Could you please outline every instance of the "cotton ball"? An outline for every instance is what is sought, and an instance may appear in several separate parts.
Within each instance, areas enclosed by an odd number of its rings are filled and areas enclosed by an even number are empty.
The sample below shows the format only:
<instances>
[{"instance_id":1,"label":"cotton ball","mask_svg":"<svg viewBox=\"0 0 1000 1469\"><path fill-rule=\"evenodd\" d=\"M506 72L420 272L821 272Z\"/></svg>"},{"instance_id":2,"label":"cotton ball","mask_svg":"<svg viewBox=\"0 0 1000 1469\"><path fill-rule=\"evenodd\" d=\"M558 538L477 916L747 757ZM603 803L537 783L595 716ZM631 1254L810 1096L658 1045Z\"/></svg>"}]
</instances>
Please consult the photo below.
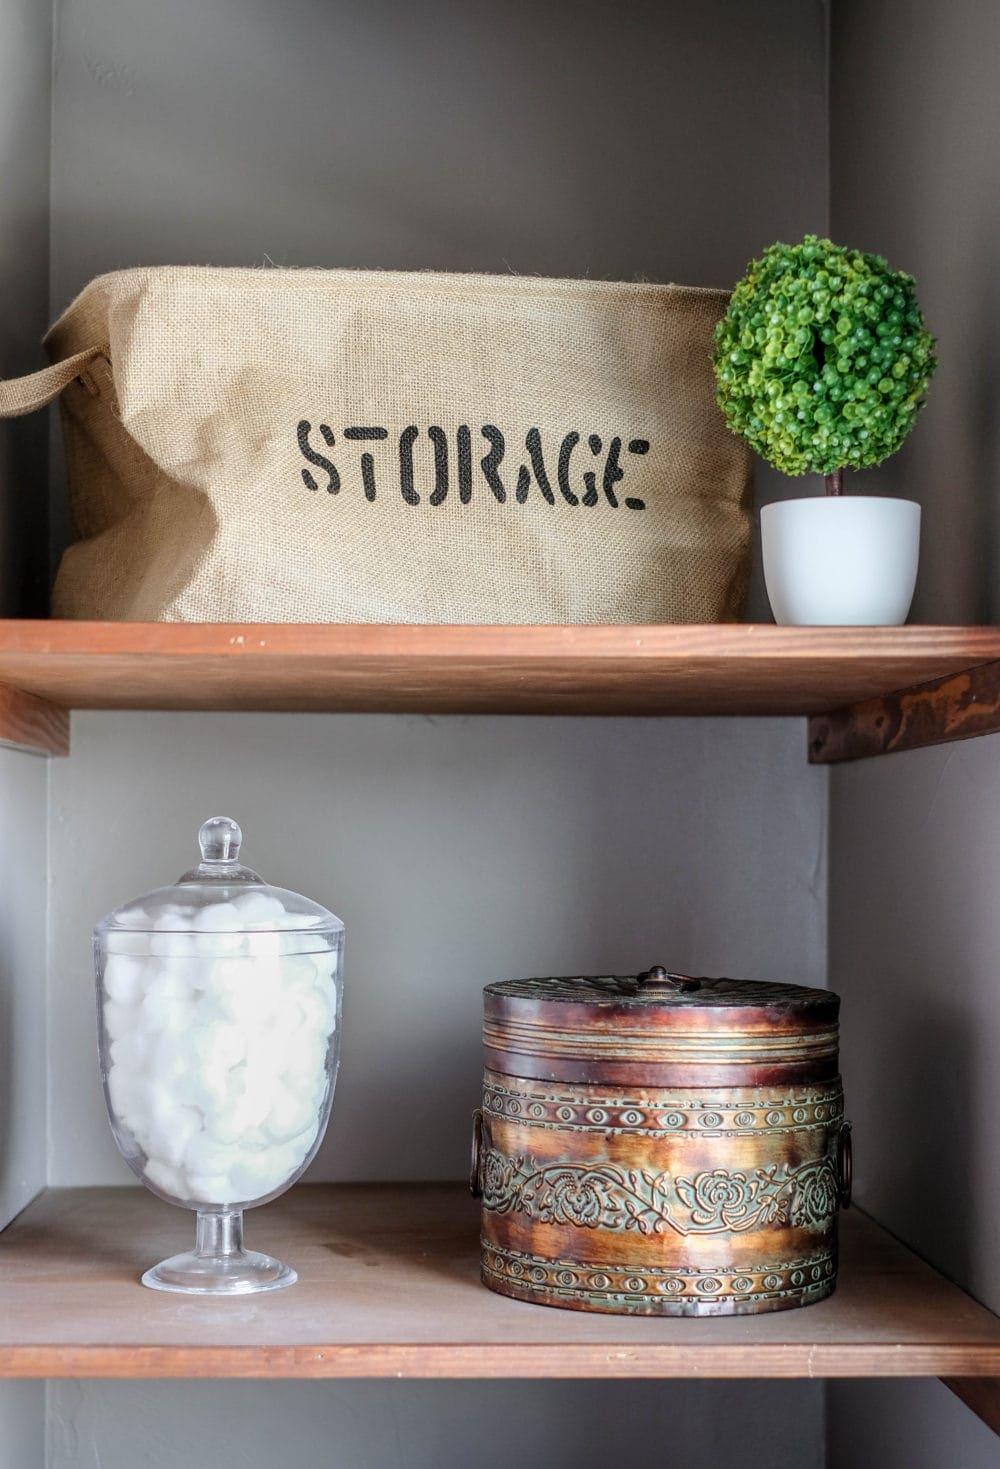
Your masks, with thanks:
<instances>
[{"instance_id":1,"label":"cotton ball","mask_svg":"<svg viewBox=\"0 0 1000 1469\"><path fill-rule=\"evenodd\" d=\"M272 931L250 931L245 936L244 947L247 953L257 959L278 958L283 954L284 941L283 936L280 932Z\"/></svg>"},{"instance_id":2,"label":"cotton ball","mask_svg":"<svg viewBox=\"0 0 1000 1469\"><path fill-rule=\"evenodd\" d=\"M266 1114L268 1098L278 1083L284 1055L277 1035L262 1028L253 1032L248 1038L246 1065L241 1077L242 1086L248 1091L264 1098Z\"/></svg>"},{"instance_id":3,"label":"cotton ball","mask_svg":"<svg viewBox=\"0 0 1000 1469\"><path fill-rule=\"evenodd\" d=\"M116 1117L123 1117L132 1107L137 1079L137 1074L131 1069L122 1064L112 1064L108 1072L107 1079L108 1094L112 1109Z\"/></svg>"},{"instance_id":4,"label":"cotton ball","mask_svg":"<svg viewBox=\"0 0 1000 1469\"><path fill-rule=\"evenodd\" d=\"M174 1105L201 1106L204 1100L203 1082L196 1069L184 1034L179 1032L165 1032L154 1038L148 1072L152 1100L155 1107Z\"/></svg>"},{"instance_id":5,"label":"cotton ball","mask_svg":"<svg viewBox=\"0 0 1000 1469\"><path fill-rule=\"evenodd\" d=\"M178 1169L184 1160L188 1148L195 1135L201 1131L202 1123L201 1113L195 1107L180 1105L164 1105L162 1103L154 1109L143 1150L147 1155Z\"/></svg>"},{"instance_id":6,"label":"cotton ball","mask_svg":"<svg viewBox=\"0 0 1000 1469\"><path fill-rule=\"evenodd\" d=\"M141 957L121 954L112 954L107 957L103 979L104 992L108 998L120 1004L131 1005L139 1002L144 991L146 969Z\"/></svg>"},{"instance_id":7,"label":"cotton ball","mask_svg":"<svg viewBox=\"0 0 1000 1469\"><path fill-rule=\"evenodd\" d=\"M240 1147L247 1151L268 1147L272 1145L272 1140L263 1126L257 1126L243 1130L240 1135L239 1142Z\"/></svg>"},{"instance_id":8,"label":"cotton ball","mask_svg":"<svg viewBox=\"0 0 1000 1469\"><path fill-rule=\"evenodd\" d=\"M318 1117L309 1127L296 1137L276 1146L272 1153L273 1159L274 1173L278 1181L271 1186L278 1187L292 1179L301 1169L315 1142L319 1129Z\"/></svg>"},{"instance_id":9,"label":"cotton ball","mask_svg":"<svg viewBox=\"0 0 1000 1469\"><path fill-rule=\"evenodd\" d=\"M312 989L316 982L317 972L311 956L307 955L290 955L283 957L280 966L281 982L287 994L306 992Z\"/></svg>"},{"instance_id":10,"label":"cotton ball","mask_svg":"<svg viewBox=\"0 0 1000 1469\"><path fill-rule=\"evenodd\" d=\"M247 1055L247 1036L244 1027L226 1022L215 1022L197 1026L191 1037L192 1048L200 1064L208 1069L229 1071L241 1063Z\"/></svg>"},{"instance_id":11,"label":"cotton ball","mask_svg":"<svg viewBox=\"0 0 1000 1469\"><path fill-rule=\"evenodd\" d=\"M285 1142L301 1133L316 1118L317 1108L311 1097L299 1095L285 1084L279 1083L273 1091L264 1123L265 1130L276 1142Z\"/></svg>"},{"instance_id":12,"label":"cotton ball","mask_svg":"<svg viewBox=\"0 0 1000 1469\"><path fill-rule=\"evenodd\" d=\"M155 1187L172 1199L185 1199L188 1193L181 1170L155 1159L149 1159L144 1170L144 1178Z\"/></svg>"},{"instance_id":13,"label":"cotton ball","mask_svg":"<svg viewBox=\"0 0 1000 1469\"><path fill-rule=\"evenodd\" d=\"M119 1039L132 1030L140 1023L139 1019L141 1007L123 1004L109 1000L103 1007L104 1025L109 1038L113 1041Z\"/></svg>"},{"instance_id":14,"label":"cotton ball","mask_svg":"<svg viewBox=\"0 0 1000 1469\"><path fill-rule=\"evenodd\" d=\"M303 1015L303 1022L315 1035L327 1038L333 1031L336 1019L335 998L328 990L319 989L318 985L297 999Z\"/></svg>"},{"instance_id":15,"label":"cotton ball","mask_svg":"<svg viewBox=\"0 0 1000 1469\"><path fill-rule=\"evenodd\" d=\"M238 908L234 902L221 902L207 905L195 912L190 927L200 932L239 932L243 926Z\"/></svg>"},{"instance_id":16,"label":"cotton ball","mask_svg":"<svg viewBox=\"0 0 1000 1469\"><path fill-rule=\"evenodd\" d=\"M199 966L199 985L206 998L221 1002L240 986L245 972L245 959L229 957L221 957L208 960Z\"/></svg>"},{"instance_id":17,"label":"cotton ball","mask_svg":"<svg viewBox=\"0 0 1000 1469\"><path fill-rule=\"evenodd\" d=\"M292 1160L292 1168L298 1168L303 1163L307 1155L311 1151L319 1130L319 1120L318 1115L307 1128L297 1136L289 1140L285 1145L288 1157Z\"/></svg>"},{"instance_id":18,"label":"cotton ball","mask_svg":"<svg viewBox=\"0 0 1000 1469\"><path fill-rule=\"evenodd\" d=\"M208 1115L229 1102L233 1087L233 1069L238 1065L245 1048L244 1035L233 1025L198 1025L186 1037L185 1052L191 1089L188 1099Z\"/></svg>"},{"instance_id":19,"label":"cotton ball","mask_svg":"<svg viewBox=\"0 0 1000 1469\"><path fill-rule=\"evenodd\" d=\"M184 1151L184 1166L188 1173L206 1176L227 1173L233 1154L231 1148L219 1144L205 1131L199 1131L190 1138Z\"/></svg>"},{"instance_id":20,"label":"cotton ball","mask_svg":"<svg viewBox=\"0 0 1000 1469\"><path fill-rule=\"evenodd\" d=\"M182 931L171 936L191 939L190 950L193 956L203 960L222 959L240 953L243 943L238 914L234 904L225 902L212 904L205 908L194 910L190 917L185 918Z\"/></svg>"},{"instance_id":21,"label":"cotton ball","mask_svg":"<svg viewBox=\"0 0 1000 1469\"><path fill-rule=\"evenodd\" d=\"M252 1095L245 1092L205 1110L205 1125L207 1133L213 1142L228 1147L239 1145L256 1146L261 1134L261 1102Z\"/></svg>"},{"instance_id":22,"label":"cotton ball","mask_svg":"<svg viewBox=\"0 0 1000 1469\"><path fill-rule=\"evenodd\" d=\"M302 1162L316 1134L314 1127L310 1139L305 1145L284 1143L255 1152L243 1152L232 1164L232 1180L241 1199L250 1200L262 1199L284 1187Z\"/></svg>"},{"instance_id":23,"label":"cotton ball","mask_svg":"<svg viewBox=\"0 0 1000 1469\"><path fill-rule=\"evenodd\" d=\"M266 968L253 960L244 958L217 961L206 967L203 978L204 992L219 1015L246 1028L262 1028L270 1022L281 999Z\"/></svg>"},{"instance_id":24,"label":"cotton ball","mask_svg":"<svg viewBox=\"0 0 1000 1469\"><path fill-rule=\"evenodd\" d=\"M255 1200L267 1193L285 1180L281 1179L276 1183L272 1182L275 1174L275 1167L268 1150L253 1154L240 1155L233 1163L231 1173L232 1182L238 1198L247 1201Z\"/></svg>"},{"instance_id":25,"label":"cotton ball","mask_svg":"<svg viewBox=\"0 0 1000 1469\"><path fill-rule=\"evenodd\" d=\"M315 953L311 956L319 976L324 979L335 980L339 967L339 951L335 949L326 949Z\"/></svg>"},{"instance_id":26,"label":"cotton ball","mask_svg":"<svg viewBox=\"0 0 1000 1469\"><path fill-rule=\"evenodd\" d=\"M154 924L156 931L150 938L150 951L152 955L178 957L191 955L195 953L196 938L190 931L193 925L189 910L182 910L176 907L168 906L157 915Z\"/></svg>"},{"instance_id":27,"label":"cotton ball","mask_svg":"<svg viewBox=\"0 0 1000 1469\"><path fill-rule=\"evenodd\" d=\"M191 908L176 904L165 904L157 909L150 926L156 931L180 931L191 927Z\"/></svg>"},{"instance_id":28,"label":"cotton ball","mask_svg":"<svg viewBox=\"0 0 1000 1469\"><path fill-rule=\"evenodd\" d=\"M210 931L197 932L195 936L195 953L199 959L219 959L240 954L244 948L244 936L241 932L218 931Z\"/></svg>"},{"instance_id":29,"label":"cotton ball","mask_svg":"<svg viewBox=\"0 0 1000 1469\"><path fill-rule=\"evenodd\" d=\"M107 1081L109 1099L115 1117L137 1138L146 1133L150 1112L150 1085L146 1076L120 1065L113 1065L109 1071Z\"/></svg>"},{"instance_id":30,"label":"cotton ball","mask_svg":"<svg viewBox=\"0 0 1000 1469\"><path fill-rule=\"evenodd\" d=\"M185 1197L195 1202L223 1205L239 1202L239 1196L228 1174L222 1173L208 1175L188 1172Z\"/></svg>"},{"instance_id":31,"label":"cotton ball","mask_svg":"<svg viewBox=\"0 0 1000 1469\"><path fill-rule=\"evenodd\" d=\"M243 1131L240 1109L238 1101L213 1100L210 1105L201 1108L206 1136L213 1145L222 1148L231 1147L239 1140Z\"/></svg>"},{"instance_id":32,"label":"cotton ball","mask_svg":"<svg viewBox=\"0 0 1000 1469\"><path fill-rule=\"evenodd\" d=\"M273 894L251 889L234 900L232 906L238 915L237 924L243 926L257 924L264 924L272 920L285 918L286 912L283 903Z\"/></svg>"},{"instance_id":33,"label":"cotton ball","mask_svg":"<svg viewBox=\"0 0 1000 1469\"><path fill-rule=\"evenodd\" d=\"M138 1072L146 1066L150 1058L150 1034L137 1024L110 1044L110 1055L113 1063L126 1069Z\"/></svg>"},{"instance_id":34,"label":"cotton ball","mask_svg":"<svg viewBox=\"0 0 1000 1469\"><path fill-rule=\"evenodd\" d=\"M290 1040L285 1049L282 1076L289 1087L299 1095L313 1095L325 1084L326 1074L327 1041L303 1027Z\"/></svg>"},{"instance_id":35,"label":"cotton ball","mask_svg":"<svg viewBox=\"0 0 1000 1469\"><path fill-rule=\"evenodd\" d=\"M154 1030L181 1031L188 1029L192 1019L191 1012L194 997L189 979L188 966L163 961L158 974L150 982L140 1008L142 1024Z\"/></svg>"}]
</instances>

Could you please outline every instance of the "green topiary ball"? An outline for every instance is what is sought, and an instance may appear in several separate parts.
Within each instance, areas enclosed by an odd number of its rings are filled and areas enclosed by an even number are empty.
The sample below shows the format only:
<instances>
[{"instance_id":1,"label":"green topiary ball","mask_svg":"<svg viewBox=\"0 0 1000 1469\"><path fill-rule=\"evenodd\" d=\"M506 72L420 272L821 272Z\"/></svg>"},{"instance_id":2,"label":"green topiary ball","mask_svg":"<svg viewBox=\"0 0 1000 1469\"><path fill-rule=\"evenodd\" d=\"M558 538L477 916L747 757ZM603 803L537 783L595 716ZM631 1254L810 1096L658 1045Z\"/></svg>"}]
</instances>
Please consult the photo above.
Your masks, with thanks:
<instances>
[{"instance_id":1,"label":"green topiary ball","mask_svg":"<svg viewBox=\"0 0 1000 1469\"><path fill-rule=\"evenodd\" d=\"M734 291L726 315L716 329L717 399L731 428L746 439L755 451L786 474L833 473L844 466L857 469L877 464L897 450L912 427L935 366L934 340L925 328L911 275L892 271L885 260L808 234L799 245L774 244L752 263Z\"/></svg>"}]
</instances>

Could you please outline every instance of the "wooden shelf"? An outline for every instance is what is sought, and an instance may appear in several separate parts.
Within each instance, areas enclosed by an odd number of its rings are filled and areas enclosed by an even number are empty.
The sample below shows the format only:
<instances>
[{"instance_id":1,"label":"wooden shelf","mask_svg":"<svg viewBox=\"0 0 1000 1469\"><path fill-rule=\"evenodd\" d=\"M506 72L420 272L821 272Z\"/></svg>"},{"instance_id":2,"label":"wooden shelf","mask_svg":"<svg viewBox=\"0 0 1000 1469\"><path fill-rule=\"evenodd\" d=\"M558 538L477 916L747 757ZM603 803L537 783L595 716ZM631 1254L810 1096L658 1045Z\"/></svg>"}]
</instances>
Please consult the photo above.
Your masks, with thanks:
<instances>
[{"instance_id":1,"label":"wooden shelf","mask_svg":"<svg viewBox=\"0 0 1000 1469\"><path fill-rule=\"evenodd\" d=\"M768 625L516 627L142 624L0 621L0 739L54 753L66 752L66 709L256 710L629 715L813 715L809 754L819 762L981 733L1000 723L1000 628L780 628ZM902 693L934 684L932 698Z\"/></svg>"},{"instance_id":2,"label":"wooden shelf","mask_svg":"<svg viewBox=\"0 0 1000 1469\"><path fill-rule=\"evenodd\" d=\"M831 1299L806 1308L761 1316L702 1320L632 1318L578 1313L524 1304L487 1292L478 1281L477 1207L458 1185L300 1186L269 1207L247 1215L248 1242L294 1263L300 1277L297 1287L271 1295L224 1301L158 1294L139 1285L141 1270L193 1240L193 1216L163 1204L139 1188L58 1190L44 1193L0 1237L0 1375L27 1377L450 1377L511 1378L945 1376L967 1380L1000 1375L1000 1320L920 1261L865 1217L850 1211L843 1219L843 1260L839 1287Z\"/></svg>"}]
</instances>

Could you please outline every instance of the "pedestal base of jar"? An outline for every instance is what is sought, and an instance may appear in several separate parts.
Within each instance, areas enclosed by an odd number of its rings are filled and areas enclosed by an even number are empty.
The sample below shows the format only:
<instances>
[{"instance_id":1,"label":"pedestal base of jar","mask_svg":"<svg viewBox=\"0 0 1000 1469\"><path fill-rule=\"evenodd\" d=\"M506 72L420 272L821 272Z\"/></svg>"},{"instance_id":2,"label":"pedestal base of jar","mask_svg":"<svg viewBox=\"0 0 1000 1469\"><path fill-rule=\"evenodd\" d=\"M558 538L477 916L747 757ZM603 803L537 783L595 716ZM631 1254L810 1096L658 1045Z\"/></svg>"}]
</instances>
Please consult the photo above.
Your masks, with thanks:
<instances>
[{"instance_id":1,"label":"pedestal base of jar","mask_svg":"<svg viewBox=\"0 0 1000 1469\"><path fill-rule=\"evenodd\" d=\"M142 1284L153 1289L195 1295L242 1295L280 1289L295 1284L298 1278L295 1270L269 1255L243 1249L243 1211L207 1211L198 1213L196 1250L169 1257L142 1275Z\"/></svg>"}]
</instances>

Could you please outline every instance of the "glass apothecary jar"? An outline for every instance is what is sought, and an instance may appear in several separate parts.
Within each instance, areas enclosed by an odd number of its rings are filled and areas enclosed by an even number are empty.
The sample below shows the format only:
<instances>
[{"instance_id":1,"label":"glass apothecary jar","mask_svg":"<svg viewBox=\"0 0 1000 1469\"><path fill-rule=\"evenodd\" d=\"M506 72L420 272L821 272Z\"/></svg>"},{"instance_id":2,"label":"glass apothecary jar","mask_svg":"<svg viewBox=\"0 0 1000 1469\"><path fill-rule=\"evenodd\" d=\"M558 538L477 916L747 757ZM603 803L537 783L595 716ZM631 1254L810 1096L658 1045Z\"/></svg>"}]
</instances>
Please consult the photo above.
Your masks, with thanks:
<instances>
[{"instance_id":1,"label":"glass apothecary jar","mask_svg":"<svg viewBox=\"0 0 1000 1469\"><path fill-rule=\"evenodd\" d=\"M272 1201L298 1178L314 1156L328 1123L339 1058L344 926L338 917L301 895L270 886L238 861L242 835L236 821L216 816L198 832L202 861L175 883L117 908L97 925L94 936L101 1073L112 1130L121 1153L144 1184L161 1199L198 1211L196 1249L163 1261L142 1277L152 1288L198 1294L240 1294L289 1286L298 1278L290 1265L243 1247L243 1210Z\"/></svg>"}]
</instances>

